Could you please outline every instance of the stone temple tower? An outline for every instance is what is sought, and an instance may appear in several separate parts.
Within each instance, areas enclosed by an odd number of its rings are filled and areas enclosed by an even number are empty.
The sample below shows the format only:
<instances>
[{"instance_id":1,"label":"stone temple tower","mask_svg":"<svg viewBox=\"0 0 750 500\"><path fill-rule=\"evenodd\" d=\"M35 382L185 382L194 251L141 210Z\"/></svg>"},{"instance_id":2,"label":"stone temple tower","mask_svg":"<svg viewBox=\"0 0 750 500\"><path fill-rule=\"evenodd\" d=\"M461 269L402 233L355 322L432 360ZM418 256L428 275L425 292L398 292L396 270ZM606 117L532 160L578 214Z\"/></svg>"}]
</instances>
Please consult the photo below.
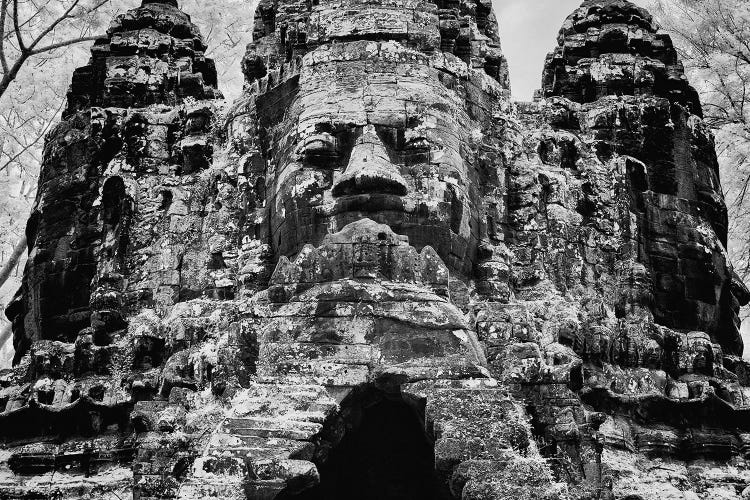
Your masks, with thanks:
<instances>
[{"instance_id":1,"label":"stone temple tower","mask_svg":"<svg viewBox=\"0 0 750 500\"><path fill-rule=\"evenodd\" d=\"M489 0L262 0L256 8L254 36L242 64L247 83L240 99L227 108L221 104L214 65L196 28L174 0L144 0L142 6L119 16L93 48L90 63L74 74L63 119L48 137L35 206L27 227L29 255L22 288L6 312L14 324L15 367L0 373L0 498L303 500L703 499L741 498L749 484L750 365L743 360L737 313L750 296L726 259L726 214L712 139L669 37L657 31L649 13L624 0L587 0L569 16L545 65L539 98L533 103L510 103L507 67Z\"/></svg>"}]
</instances>

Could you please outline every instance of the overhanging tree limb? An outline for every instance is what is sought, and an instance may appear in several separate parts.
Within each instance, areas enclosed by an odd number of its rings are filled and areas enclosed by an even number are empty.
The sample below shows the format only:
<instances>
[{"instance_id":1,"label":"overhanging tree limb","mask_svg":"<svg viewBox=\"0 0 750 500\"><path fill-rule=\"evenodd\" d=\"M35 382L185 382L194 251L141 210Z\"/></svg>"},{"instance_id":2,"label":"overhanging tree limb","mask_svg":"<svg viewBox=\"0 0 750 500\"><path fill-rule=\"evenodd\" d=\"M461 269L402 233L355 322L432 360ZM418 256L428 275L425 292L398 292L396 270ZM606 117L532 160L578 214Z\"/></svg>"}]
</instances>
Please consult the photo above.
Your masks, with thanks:
<instances>
[{"instance_id":1,"label":"overhanging tree limb","mask_svg":"<svg viewBox=\"0 0 750 500\"><path fill-rule=\"evenodd\" d=\"M23 41L22 33L19 26L19 22L18 17L19 17L18 6L18 0L13 0L13 12L12 17L13 19L14 31L17 41L19 45L19 49L22 53L26 51L25 45Z\"/></svg>"},{"instance_id":2,"label":"overhanging tree limb","mask_svg":"<svg viewBox=\"0 0 750 500\"><path fill-rule=\"evenodd\" d=\"M0 62L4 74L9 71L7 60L5 53L4 41L5 35L5 26L7 15L8 0L2 0L0 4Z\"/></svg>"},{"instance_id":3,"label":"overhanging tree limb","mask_svg":"<svg viewBox=\"0 0 750 500\"><path fill-rule=\"evenodd\" d=\"M31 51L30 55L35 55L54 50L60 48L88 41L94 41L98 40L101 36L87 36L68 40L51 44Z\"/></svg>"},{"instance_id":4,"label":"overhanging tree limb","mask_svg":"<svg viewBox=\"0 0 750 500\"><path fill-rule=\"evenodd\" d=\"M42 45L48 37L52 35L62 23L77 16L72 13L80 4L81 0L74 0L63 13L53 19L37 34L33 35L28 44L24 39L24 24L20 20L18 0L3 0L0 4L2 11L0 15L0 54L0 65L3 75L0 81L0 97L4 94L10 85L16 78L27 61L34 56L79 43L96 40L97 36L82 35L57 42L53 42L46 45ZM9 59L9 47L4 43L5 28L5 21L9 16L12 21L12 27L8 28L15 36L18 45L11 63ZM110 0L100 0L86 10L87 15L94 12L110 2Z\"/></svg>"},{"instance_id":5,"label":"overhanging tree limb","mask_svg":"<svg viewBox=\"0 0 750 500\"><path fill-rule=\"evenodd\" d=\"M10 276L20 260L21 257L27 248L27 241L25 235L17 244L8 260L0 271L0 287L2 287Z\"/></svg>"},{"instance_id":6,"label":"overhanging tree limb","mask_svg":"<svg viewBox=\"0 0 750 500\"><path fill-rule=\"evenodd\" d=\"M0 349L11 339L12 335L12 326L10 323L3 326L0 330Z\"/></svg>"},{"instance_id":7,"label":"overhanging tree limb","mask_svg":"<svg viewBox=\"0 0 750 500\"><path fill-rule=\"evenodd\" d=\"M17 153L9 157L4 163L0 164L0 172L4 171L17 161L20 156L30 149L36 146L46 135L48 131L52 126L54 122L50 121L45 126L30 143L23 145ZM65 103L65 101L61 99L57 112L61 110Z\"/></svg>"}]
</instances>

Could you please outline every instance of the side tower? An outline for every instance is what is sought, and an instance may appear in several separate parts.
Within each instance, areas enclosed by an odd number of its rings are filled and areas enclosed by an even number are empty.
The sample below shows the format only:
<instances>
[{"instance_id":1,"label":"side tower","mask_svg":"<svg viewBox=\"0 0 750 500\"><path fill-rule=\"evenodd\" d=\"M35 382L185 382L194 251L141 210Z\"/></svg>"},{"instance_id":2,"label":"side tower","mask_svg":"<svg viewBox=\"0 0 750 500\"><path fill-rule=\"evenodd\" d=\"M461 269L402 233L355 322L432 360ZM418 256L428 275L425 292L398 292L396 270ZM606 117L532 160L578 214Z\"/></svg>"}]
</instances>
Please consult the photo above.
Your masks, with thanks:
<instances>
[{"instance_id":1,"label":"side tower","mask_svg":"<svg viewBox=\"0 0 750 500\"><path fill-rule=\"evenodd\" d=\"M747 293L726 260L727 212L720 185L718 166L713 140L702 119L702 110L696 91L689 85L669 36L658 32L649 14L628 1L587 1L567 19L559 35L559 45L546 61L543 78L543 93L546 98L560 97L581 104L587 115L577 126L591 135L593 151L600 161L610 161L615 157L625 158L632 203L631 212L636 219L638 231L632 235L638 262L645 266L650 287L649 307L656 323L673 329L704 331L729 355L742 356L743 346L739 332L738 305L747 302Z\"/></svg>"},{"instance_id":2,"label":"side tower","mask_svg":"<svg viewBox=\"0 0 750 500\"><path fill-rule=\"evenodd\" d=\"M737 314L750 297L726 258L727 219L712 136L701 118L701 106L694 89L688 83L669 36L659 32L646 11L625 0L587 0L564 22L555 50L546 58L540 102L519 106L523 145L509 170L506 242L511 258L509 304L486 307L479 317L479 338L486 341L489 363L496 377L515 382L525 396L538 443L559 478L571 484L571 493L583 498L657 498L671 495L688 498L738 497L747 485L745 462L750 389Z\"/></svg>"},{"instance_id":3,"label":"side tower","mask_svg":"<svg viewBox=\"0 0 750 500\"><path fill-rule=\"evenodd\" d=\"M117 310L125 303L119 295L112 297L106 314L97 314L96 286L122 288L129 257L135 243L129 234L137 193L131 181L161 177L167 174L191 174L206 165L205 151L193 155L183 136L202 131L185 129L186 118L183 103L195 103L217 97L215 68L212 61L204 57L205 46L197 29L173 1L145 1L143 6L118 17L109 28L107 37L95 43L89 64L75 71L62 121L46 143L37 199L27 226L30 256L21 293L6 313L13 322L17 363L36 340L72 342L81 330L91 325L92 314L108 330L123 319ZM157 122L149 124L149 116L136 109L154 110Z\"/></svg>"},{"instance_id":4,"label":"side tower","mask_svg":"<svg viewBox=\"0 0 750 500\"><path fill-rule=\"evenodd\" d=\"M182 262L207 250L200 237L202 227L194 212L205 210L199 200L217 184L205 174L212 164L212 141L208 134L212 123L213 100L219 97L214 62L204 56L206 46L197 28L173 0L144 0L142 6L115 18L105 36L92 45L90 62L74 73L63 118L47 138L36 201L27 228L29 255L21 290L6 312L13 323L16 368L3 373L0 420L3 450L0 498L125 498L133 494L132 462L139 456L138 437L132 433L131 413L139 400L153 400L159 392L159 374L169 353L159 332L142 324L137 335L131 317L144 309L163 311L190 291L206 285L208 271L181 272Z\"/></svg>"}]
</instances>

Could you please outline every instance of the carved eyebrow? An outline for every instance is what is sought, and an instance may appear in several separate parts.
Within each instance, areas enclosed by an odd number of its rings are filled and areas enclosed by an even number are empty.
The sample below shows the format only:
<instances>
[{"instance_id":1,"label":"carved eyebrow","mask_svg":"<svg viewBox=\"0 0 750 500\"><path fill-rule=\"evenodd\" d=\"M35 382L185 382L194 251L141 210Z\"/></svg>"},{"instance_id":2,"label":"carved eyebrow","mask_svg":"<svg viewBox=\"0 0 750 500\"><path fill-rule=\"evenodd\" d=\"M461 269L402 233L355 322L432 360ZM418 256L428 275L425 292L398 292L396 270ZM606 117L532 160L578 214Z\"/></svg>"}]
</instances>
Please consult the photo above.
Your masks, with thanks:
<instances>
[{"instance_id":1,"label":"carved eyebrow","mask_svg":"<svg viewBox=\"0 0 750 500\"><path fill-rule=\"evenodd\" d=\"M314 124L314 129L316 133L329 133L334 134L339 132L344 131L350 130L359 126L354 123L346 121L325 121Z\"/></svg>"},{"instance_id":2,"label":"carved eyebrow","mask_svg":"<svg viewBox=\"0 0 750 500\"><path fill-rule=\"evenodd\" d=\"M339 143L336 137L328 133L312 134L304 139L298 151L301 159L306 162L310 162L316 164L322 161L330 161L334 158L339 156Z\"/></svg>"},{"instance_id":3,"label":"carved eyebrow","mask_svg":"<svg viewBox=\"0 0 750 500\"><path fill-rule=\"evenodd\" d=\"M309 135L303 141L303 147L305 151L319 149L326 149L335 148L337 142L336 137L326 132Z\"/></svg>"}]
</instances>

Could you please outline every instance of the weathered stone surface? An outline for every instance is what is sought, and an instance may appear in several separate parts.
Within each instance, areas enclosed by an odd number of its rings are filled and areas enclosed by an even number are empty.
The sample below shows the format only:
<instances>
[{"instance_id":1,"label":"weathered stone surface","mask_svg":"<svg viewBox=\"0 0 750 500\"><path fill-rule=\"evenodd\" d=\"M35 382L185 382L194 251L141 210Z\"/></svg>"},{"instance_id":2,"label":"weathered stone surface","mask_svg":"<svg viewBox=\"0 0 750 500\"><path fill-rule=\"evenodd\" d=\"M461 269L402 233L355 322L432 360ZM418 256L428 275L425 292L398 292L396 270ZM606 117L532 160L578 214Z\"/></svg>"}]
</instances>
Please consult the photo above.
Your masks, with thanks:
<instances>
[{"instance_id":1,"label":"weathered stone surface","mask_svg":"<svg viewBox=\"0 0 750 500\"><path fill-rule=\"evenodd\" d=\"M688 83L681 63L669 35L658 31L649 13L626 0L587 0L567 18L558 36L558 47L548 55L543 76L543 92L546 97L561 96L579 103L593 102L603 97L613 95L654 95L667 98L672 102L678 102L697 115L701 115L701 108L697 93Z\"/></svg>"},{"instance_id":2,"label":"weathered stone surface","mask_svg":"<svg viewBox=\"0 0 750 500\"><path fill-rule=\"evenodd\" d=\"M750 297L726 258L726 215L711 137L668 37L657 32L648 13L623 0L588 0L569 17L546 64L542 92L537 102L510 104L505 63L490 2L385 0L262 1L257 7L255 37L242 64L248 82L243 97L222 116L214 69L200 35L174 1L150 1L117 19L93 49L91 63L75 73L64 118L48 139L35 210L28 226L30 253L22 290L6 312L13 322L16 367L0 374L0 498L270 499L561 499L739 498L748 491L750 367L743 359L736 312Z\"/></svg>"}]
</instances>

